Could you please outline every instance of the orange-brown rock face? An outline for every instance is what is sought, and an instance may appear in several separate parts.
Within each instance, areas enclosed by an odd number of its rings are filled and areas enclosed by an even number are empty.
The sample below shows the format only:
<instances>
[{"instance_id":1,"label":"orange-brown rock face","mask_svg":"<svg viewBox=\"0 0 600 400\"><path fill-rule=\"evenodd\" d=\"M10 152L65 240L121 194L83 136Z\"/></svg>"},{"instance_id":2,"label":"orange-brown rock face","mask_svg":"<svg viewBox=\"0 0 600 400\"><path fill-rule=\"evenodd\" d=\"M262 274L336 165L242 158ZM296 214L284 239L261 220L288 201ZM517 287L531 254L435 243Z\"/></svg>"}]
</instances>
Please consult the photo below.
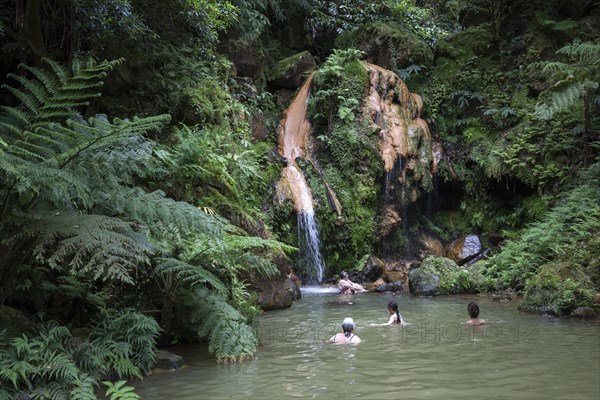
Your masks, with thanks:
<instances>
[{"instance_id":1,"label":"orange-brown rock face","mask_svg":"<svg viewBox=\"0 0 600 400\"><path fill-rule=\"evenodd\" d=\"M296 97L285 112L278 129L278 151L283 156L287 164L283 171L283 176L278 185L280 192L290 195L294 203L295 210L299 213L304 212L313 213L312 195L303 174L295 160L298 157L305 157L307 140L310 130L310 124L306 118L307 103L308 99L310 86L315 73L314 71L306 81L299 91Z\"/></svg>"},{"instance_id":2,"label":"orange-brown rock face","mask_svg":"<svg viewBox=\"0 0 600 400\"><path fill-rule=\"evenodd\" d=\"M379 131L382 156L386 171L390 171L399 157L407 158L411 156L415 157L419 155L419 146L425 146L431 153L431 140L428 127L425 121L418 118L422 108L422 99L417 95L410 93L403 81L393 72L371 64L365 63L365 67L370 75L370 84L369 93L365 103L365 115L369 117L372 128Z\"/></svg>"}]
</instances>

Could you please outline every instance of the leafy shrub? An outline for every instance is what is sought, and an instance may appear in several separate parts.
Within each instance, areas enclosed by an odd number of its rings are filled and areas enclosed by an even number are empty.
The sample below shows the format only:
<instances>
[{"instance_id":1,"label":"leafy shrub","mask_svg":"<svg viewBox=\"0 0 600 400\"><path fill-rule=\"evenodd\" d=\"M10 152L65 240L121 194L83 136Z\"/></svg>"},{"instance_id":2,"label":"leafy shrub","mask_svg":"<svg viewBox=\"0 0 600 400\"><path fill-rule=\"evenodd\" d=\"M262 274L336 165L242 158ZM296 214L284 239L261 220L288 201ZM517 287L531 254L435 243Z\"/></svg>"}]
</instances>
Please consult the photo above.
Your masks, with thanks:
<instances>
[{"instance_id":1,"label":"leafy shrub","mask_svg":"<svg viewBox=\"0 0 600 400\"><path fill-rule=\"evenodd\" d=\"M533 278L541 267L547 264L567 262L581 267L589 275L596 286L600 288L599 238L600 226L600 184L597 178L600 174L600 164L596 163L581 175L576 185L566 191L557 199L557 203L544 217L541 221L534 223L517 239L507 243L502 252L492 258L495 273L506 283L512 285L518 282L523 282Z\"/></svg>"},{"instance_id":2,"label":"leafy shrub","mask_svg":"<svg viewBox=\"0 0 600 400\"><path fill-rule=\"evenodd\" d=\"M567 315L576 308L582 306L590 306L593 297L597 289L582 268L578 265L567 262L562 262L558 263L550 263L546 264L540 268L534 277L529 280L525 289L524 298L519 308L529 311L544 312L556 315Z\"/></svg>"}]
</instances>

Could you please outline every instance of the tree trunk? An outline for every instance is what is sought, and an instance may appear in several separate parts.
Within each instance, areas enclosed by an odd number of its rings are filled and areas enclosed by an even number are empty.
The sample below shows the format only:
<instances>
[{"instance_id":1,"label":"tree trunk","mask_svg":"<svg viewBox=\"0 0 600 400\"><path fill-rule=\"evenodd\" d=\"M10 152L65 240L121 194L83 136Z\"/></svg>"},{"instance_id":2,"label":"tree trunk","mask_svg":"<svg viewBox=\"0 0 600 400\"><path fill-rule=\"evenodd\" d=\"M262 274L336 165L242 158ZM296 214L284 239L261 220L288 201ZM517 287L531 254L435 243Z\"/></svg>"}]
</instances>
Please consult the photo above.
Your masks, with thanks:
<instances>
[{"instance_id":1,"label":"tree trunk","mask_svg":"<svg viewBox=\"0 0 600 400\"><path fill-rule=\"evenodd\" d=\"M25 13L23 31L23 36L25 43L29 49L30 53L35 65L40 67L42 58L47 55L42 32L41 10L41 0L27 0L25 8Z\"/></svg>"}]
</instances>

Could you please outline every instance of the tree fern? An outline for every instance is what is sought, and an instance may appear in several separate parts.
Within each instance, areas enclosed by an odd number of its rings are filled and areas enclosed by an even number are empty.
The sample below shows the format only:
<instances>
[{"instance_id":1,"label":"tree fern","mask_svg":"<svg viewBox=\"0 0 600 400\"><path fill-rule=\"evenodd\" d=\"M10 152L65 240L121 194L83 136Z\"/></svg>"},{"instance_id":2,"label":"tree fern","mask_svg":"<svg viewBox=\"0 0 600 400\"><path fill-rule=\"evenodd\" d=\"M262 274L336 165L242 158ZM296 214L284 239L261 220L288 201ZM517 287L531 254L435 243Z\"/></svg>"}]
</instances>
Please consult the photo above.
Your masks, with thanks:
<instances>
[{"instance_id":1,"label":"tree fern","mask_svg":"<svg viewBox=\"0 0 600 400\"><path fill-rule=\"evenodd\" d=\"M555 113L564 111L570 108L574 103L582 98L589 104L588 95L598 88L600 80L600 45L575 39L572 43L566 45L557 51L557 54L566 57L566 61L557 60L534 63L532 67L537 68L541 67L543 73L551 76L555 83L550 89L547 98L537 104L535 114L539 118L549 120Z\"/></svg>"},{"instance_id":2,"label":"tree fern","mask_svg":"<svg viewBox=\"0 0 600 400\"><path fill-rule=\"evenodd\" d=\"M121 377L139 374L138 370L147 373L154 364L155 356L155 343L161 329L155 320L132 310L121 311L106 309L101 311L101 316L90 335L93 345L105 345L111 348L113 354L123 355L112 360L116 372Z\"/></svg>"},{"instance_id":3,"label":"tree fern","mask_svg":"<svg viewBox=\"0 0 600 400\"><path fill-rule=\"evenodd\" d=\"M223 362L241 360L249 357L253 357L257 349L257 339L252 329L243 316L222 297L205 289L198 289L190 293L186 298L186 303L190 312L190 320L197 323L198 328L197 335L202 338L209 338L209 351L215 355L218 361Z\"/></svg>"},{"instance_id":4,"label":"tree fern","mask_svg":"<svg viewBox=\"0 0 600 400\"><path fill-rule=\"evenodd\" d=\"M150 130L159 128L169 119L168 115L129 120L114 119L112 123L102 115L85 120L76 114L76 108L97 95L96 91L106 74L117 62L107 62L99 64L74 62L70 70L50 61L46 61L52 69L47 70L25 67L35 78L14 77L22 85L22 89L7 87L23 104L22 108L5 107L0 119L0 135L7 144L0 156L0 195L3 199L3 209L0 218L10 230L3 237L12 238L2 243L7 254L6 263L0 262L0 276L7 275L6 269L18 261L11 258L10 253L20 251L15 242L26 239L25 245L30 246L32 253L52 267L68 264L77 270L86 271L94 270L97 277L130 281L128 271L147 260L148 243L140 229L145 221L167 221L191 228L205 225L199 221L205 214L187 205L180 205L167 210L174 202L153 196L143 203L143 207L154 211L144 215L124 206L126 202L111 203L112 193L121 193L133 180L134 168L117 171L118 165L114 162L140 157L140 152L132 149L137 145L148 154L150 147L140 137ZM145 197L145 193L131 188L126 199L129 204Z\"/></svg>"}]
</instances>

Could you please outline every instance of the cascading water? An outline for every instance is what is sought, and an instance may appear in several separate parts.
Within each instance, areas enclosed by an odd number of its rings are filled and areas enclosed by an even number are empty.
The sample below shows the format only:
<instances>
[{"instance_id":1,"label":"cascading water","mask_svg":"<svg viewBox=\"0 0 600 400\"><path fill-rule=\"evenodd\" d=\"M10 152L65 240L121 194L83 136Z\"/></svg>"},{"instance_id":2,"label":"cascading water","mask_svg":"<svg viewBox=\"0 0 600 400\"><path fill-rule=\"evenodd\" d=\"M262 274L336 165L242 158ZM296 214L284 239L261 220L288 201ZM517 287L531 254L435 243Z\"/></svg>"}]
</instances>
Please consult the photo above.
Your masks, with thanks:
<instances>
[{"instance_id":1,"label":"cascading water","mask_svg":"<svg viewBox=\"0 0 600 400\"><path fill-rule=\"evenodd\" d=\"M301 251L301 260L300 258L301 269L305 271L313 271L316 276L307 276L308 283L318 283L322 282L325 266L320 250L320 241L318 227L314 213L309 213L305 212L297 214L298 233L299 241L299 247Z\"/></svg>"},{"instance_id":2,"label":"cascading water","mask_svg":"<svg viewBox=\"0 0 600 400\"><path fill-rule=\"evenodd\" d=\"M295 161L299 157L307 158L305 148L311 126L306 119L306 112L310 86L314 73L309 76L293 101L285 112L279 127L279 152L285 160L286 166L283 170L283 175L278 188L287 188L289 196L293 199L297 214L300 255L300 271L306 283L320 283L323 278L325 267L320 250L320 241L317 222L314 213L312 196L302 171Z\"/></svg>"}]
</instances>

